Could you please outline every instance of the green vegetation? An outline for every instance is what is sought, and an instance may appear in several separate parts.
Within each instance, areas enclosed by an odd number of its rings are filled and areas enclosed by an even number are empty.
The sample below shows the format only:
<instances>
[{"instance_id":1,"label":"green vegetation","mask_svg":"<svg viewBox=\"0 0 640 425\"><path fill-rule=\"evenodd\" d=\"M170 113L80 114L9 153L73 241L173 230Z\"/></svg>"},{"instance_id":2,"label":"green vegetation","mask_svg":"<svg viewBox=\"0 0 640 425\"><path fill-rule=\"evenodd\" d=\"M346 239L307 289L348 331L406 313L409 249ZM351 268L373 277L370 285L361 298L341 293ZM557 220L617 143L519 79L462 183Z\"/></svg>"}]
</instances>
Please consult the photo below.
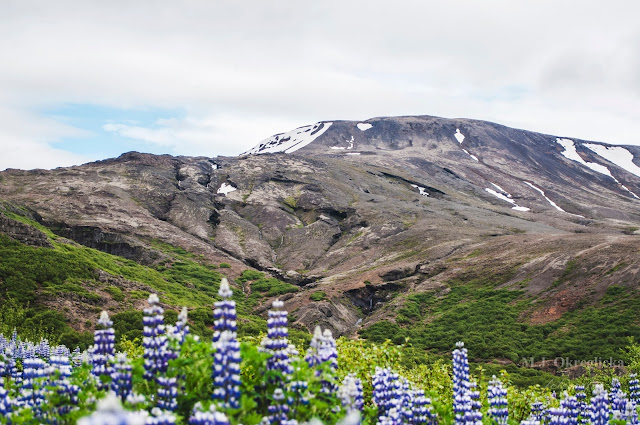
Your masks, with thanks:
<instances>
[{"instance_id":1,"label":"green vegetation","mask_svg":"<svg viewBox=\"0 0 640 425\"><path fill-rule=\"evenodd\" d=\"M275 278L267 277L262 273L252 270L245 270L237 280L237 282L244 284L250 282L251 294L248 298L249 302L254 305L264 296L273 297L299 291L299 287L279 280Z\"/></svg>"},{"instance_id":2,"label":"green vegetation","mask_svg":"<svg viewBox=\"0 0 640 425\"><path fill-rule=\"evenodd\" d=\"M321 301L327 299L327 294L323 291L316 291L312 293L309 298L313 301L318 302L316 301Z\"/></svg>"},{"instance_id":3,"label":"green vegetation","mask_svg":"<svg viewBox=\"0 0 640 425\"><path fill-rule=\"evenodd\" d=\"M14 328L35 340L43 336L69 346L85 348L92 342L91 329L95 320L84 320L87 316L93 319L98 316L109 297L120 305L113 317L118 339L125 337L131 341L141 338L141 314L133 310L135 301L146 299L152 292L158 293L164 303L177 308L184 306L189 307L190 325L196 334L206 337L211 335L213 301L219 299L217 293L221 276L216 265L203 264L199 258L180 247L153 240L149 242L152 247L163 252L168 258L153 267L143 266L133 261L74 244L64 243L50 230L28 218L4 210L5 215L37 228L48 236L52 248L28 246L0 233L0 314L5 334L10 334ZM266 330L266 321L252 314L251 307L257 304L258 294L250 299L240 291L233 291L239 314L239 335L256 335ZM261 273L254 281L256 294L264 293L278 295L299 289L274 279L265 279ZM60 305L62 299L83 305L82 318L68 317L70 309L52 310L52 305ZM105 280L103 272L115 278ZM220 268L230 267L229 263L221 263ZM33 329L39 329L39 335L33 335ZM168 310L167 314L170 318L175 312Z\"/></svg>"},{"instance_id":4,"label":"green vegetation","mask_svg":"<svg viewBox=\"0 0 640 425\"><path fill-rule=\"evenodd\" d=\"M450 292L440 297L430 292L414 294L407 296L394 321L381 321L360 332L361 336L378 343L388 340L400 345L406 341L419 352L443 355L458 341L463 341L477 361L482 361L484 367L494 372L506 366L487 363L495 359L507 359L511 362L507 369L518 385L541 384L550 377L540 372L520 367L526 359L552 359L560 357L576 360L589 360L598 357L605 359L620 359L622 349L628 342L629 336L640 340L640 328L637 321L637 312L640 307L640 298L636 290L614 285L609 287L598 306L585 306L568 311L560 319L544 324L530 324L527 319L528 312L539 307L521 290L494 289L494 283L479 276L475 276L465 284L461 279L450 280ZM575 271L575 261L565 268L564 278ZM507 274L503 273L498 278L504 280Z\"/></svg>"}]
</instances>

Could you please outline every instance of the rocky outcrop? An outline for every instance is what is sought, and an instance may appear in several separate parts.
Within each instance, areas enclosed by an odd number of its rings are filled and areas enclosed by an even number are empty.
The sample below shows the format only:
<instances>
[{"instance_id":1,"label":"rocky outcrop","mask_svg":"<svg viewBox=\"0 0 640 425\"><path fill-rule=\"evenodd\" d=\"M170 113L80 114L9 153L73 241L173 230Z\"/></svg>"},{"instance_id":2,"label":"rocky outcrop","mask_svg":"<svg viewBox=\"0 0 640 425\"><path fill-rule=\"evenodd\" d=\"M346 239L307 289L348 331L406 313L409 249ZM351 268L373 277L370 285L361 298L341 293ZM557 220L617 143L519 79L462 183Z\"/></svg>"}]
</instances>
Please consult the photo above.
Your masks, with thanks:
<instances>
[{"instance_id":1,"label":"rocky outcrop","mask_svg":"<svg viewBox=\"0 0 640 425\"><path fill-rule=\"evenodd\" d=\"M29 225L16 220L14 220L0 213L0 233L3 233L12 238L25 244L32 246L52 248L52 246L46 234L35 228Z\"/></svg>"}]
</instances>

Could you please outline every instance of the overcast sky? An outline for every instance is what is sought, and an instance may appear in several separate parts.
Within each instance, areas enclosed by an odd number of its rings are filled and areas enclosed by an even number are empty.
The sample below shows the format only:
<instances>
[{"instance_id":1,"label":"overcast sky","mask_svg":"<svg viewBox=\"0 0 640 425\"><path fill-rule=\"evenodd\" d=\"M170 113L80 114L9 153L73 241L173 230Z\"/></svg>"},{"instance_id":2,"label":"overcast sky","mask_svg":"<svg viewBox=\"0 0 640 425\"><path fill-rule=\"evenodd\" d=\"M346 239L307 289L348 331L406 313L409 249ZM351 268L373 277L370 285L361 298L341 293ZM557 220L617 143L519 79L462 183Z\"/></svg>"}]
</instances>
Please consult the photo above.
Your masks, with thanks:
<instances>
[{"instance_id":1,"label":"overcast sky","mask_svg":"<svg viewBox=\"0 0 640 425\"><path fill-rule=\"evenodd\" d=\"M111 157L129 151L209 156L238 154L273 134L322 120L361 120L377 116L418 115L477 118L555 135L623 144L640 144L640 3L633 1L458 0L373 2L369 1L249 1L130 1L2 0L0 4L0 168L51 168Z\"/></svg>"}]
</instances>

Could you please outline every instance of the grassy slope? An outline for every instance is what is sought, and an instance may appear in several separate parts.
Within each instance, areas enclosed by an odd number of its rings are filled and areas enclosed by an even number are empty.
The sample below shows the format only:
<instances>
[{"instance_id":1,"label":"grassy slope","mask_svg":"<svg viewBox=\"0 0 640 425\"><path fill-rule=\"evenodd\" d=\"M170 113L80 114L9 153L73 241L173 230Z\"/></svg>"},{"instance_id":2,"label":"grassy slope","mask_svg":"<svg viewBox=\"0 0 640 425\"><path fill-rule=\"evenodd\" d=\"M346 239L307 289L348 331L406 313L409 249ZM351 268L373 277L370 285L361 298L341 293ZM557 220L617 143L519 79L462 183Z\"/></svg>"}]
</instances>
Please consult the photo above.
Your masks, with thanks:
<instances>
[{"instance_id":1,"label":"grassy slope","mask_svg":"<svg viewBox=\"0 0 640 425\"><path fill-rule=\"evenodd\" d=\"M151 244L170 258L152 268L143 266L133 261L75 244L58 237L48 229L28 218L9 212L3 212L9 217L37 228L47 235L54 248L27 246L0 233L0 331L7 333L15 327L24 335L33 334L36 329L45 329L45 334L71 346L78 344L85 346L91 342L93 325L100 311L106 306L117 313L113 317L118 334L133 338L140 335L142 313L135 307L153 292L157 292L163 302L170 308L189 307L192 329L206 337L212 324L211 310L213 302L218 299L217 292L222 275L215 265L205 264L193 255L179 248L155 241ZM240 317L239 324L241 333L256 334L265 329L265 320L251 314L255 300L249 301L238 288L234 293ZM78 310L47 308L70 298L85 311L94 313L84 321L78 319ZM122 285L101 281L96 273L101 269L116 280L140 285ZM175 317L175 311L168 311L167 321L171 322Z\"/></svg>"}]
</instances>

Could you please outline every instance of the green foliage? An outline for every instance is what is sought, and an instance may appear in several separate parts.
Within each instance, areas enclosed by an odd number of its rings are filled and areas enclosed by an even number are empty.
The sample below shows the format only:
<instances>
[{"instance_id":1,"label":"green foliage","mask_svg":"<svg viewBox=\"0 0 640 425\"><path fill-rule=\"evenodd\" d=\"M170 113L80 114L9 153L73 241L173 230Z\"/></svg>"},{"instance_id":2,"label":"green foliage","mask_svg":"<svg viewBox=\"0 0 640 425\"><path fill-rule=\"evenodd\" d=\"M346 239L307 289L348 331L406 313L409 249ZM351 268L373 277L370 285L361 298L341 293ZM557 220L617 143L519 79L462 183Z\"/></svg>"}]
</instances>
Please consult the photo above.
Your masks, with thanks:
<instances>
[{"instance_id":1,"label":"green foliage","mask_svg":"<svg viewBox=\"0 0 640 425\"><path fill-rule=\"evenodd\" d=\"M231 265L229 263L223 262L219 264L219 268L231 268Z\"/></svg>"},{"instance_id":2,"label":"green foliage","mask_svg":"<svg viewBox=\"0 0 640 425\"><path fill-rule=\"evenodd\" d=\"M236 280L242 284L250 282L251 294L249 297L249 301L253 304L257 303L258 300L264 296L272 297L285 294L299 291L298 287L281 281L275 278L267 277L263 273L252 270L244 270L240 277Z\"/></svg>"},{"instance_id":3,"label":"green foliage","mask_svg":"<svg viewBox=\"0 0 640 425\"><path fill-rule=\"evenodd\" d=\"M122 302L125 298L123 291L119 288L115 286L109 286L105 288L105 291L110 294L115 301Z\"/></svg>"},{"instance_id":4,"label":"green foliage","mask_svg":"<svg viewBox=\"0 0 640 425\"><path fill-rule=\"evenodd\" d=\"M320 301L327 299L327 294L323 291L316 291L312 293L309 298L313 301L315 302Z\"/></svg>"}]
</instances>

